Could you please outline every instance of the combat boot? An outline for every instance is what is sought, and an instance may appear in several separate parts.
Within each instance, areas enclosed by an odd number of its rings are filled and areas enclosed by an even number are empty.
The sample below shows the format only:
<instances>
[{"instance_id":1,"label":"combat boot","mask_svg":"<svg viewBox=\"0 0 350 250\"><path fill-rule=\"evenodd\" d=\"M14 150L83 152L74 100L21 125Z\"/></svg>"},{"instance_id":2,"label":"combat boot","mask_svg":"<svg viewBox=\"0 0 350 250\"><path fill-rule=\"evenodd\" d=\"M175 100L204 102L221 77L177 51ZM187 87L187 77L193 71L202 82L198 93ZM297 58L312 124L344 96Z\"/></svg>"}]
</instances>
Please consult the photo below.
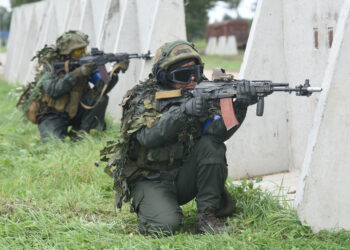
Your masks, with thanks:
<instances>
[{"instance_id":1,"label":"combat boot","mask_svg":"<svg viewBox=\"0 0 350 250\"><path fill-rule=\"evenodd\" d=\"M221 195L221 197L219 207L215 212L216 217L218 217L219 218L232 216L236 209L236 204L226 187L224 187L224 189Z\"/></svg>"},{"instance_id":2,"label":"combat boot","mask_svg":"<svg viewBox=\"0 0 350 250\"><path fill-rule=\"evenodd\" d=\"M226 227L224 225L215 215L215 210L217 210L213 207L208 207L207 209L202 212L198 212L197 214L196 221L196 233L200 234L203 233L218 234L223 233L228 231Z\"/></svg>"}]
</instances>

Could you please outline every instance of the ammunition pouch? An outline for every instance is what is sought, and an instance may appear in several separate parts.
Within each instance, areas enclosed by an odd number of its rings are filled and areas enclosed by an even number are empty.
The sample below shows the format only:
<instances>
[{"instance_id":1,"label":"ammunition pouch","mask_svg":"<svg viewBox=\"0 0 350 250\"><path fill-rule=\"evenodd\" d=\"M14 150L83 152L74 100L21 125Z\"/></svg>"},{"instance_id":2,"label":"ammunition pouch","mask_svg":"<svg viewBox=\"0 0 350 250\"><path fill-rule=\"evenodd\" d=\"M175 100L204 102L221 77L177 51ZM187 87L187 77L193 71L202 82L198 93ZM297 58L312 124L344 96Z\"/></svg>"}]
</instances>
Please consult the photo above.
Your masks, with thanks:
<instances>
[{"instance_id":1,"label":"ammunition pouch","mask_svg":"<svg viewBox=\"0 0 350 250\"><path fill-rule=\"evenodd\" d=\"M169 166L170 165L171 165L176 161L181 160L183 157L184 148L182 144L178 143L172 145L158 148L154 149L149 149L147 153L147 158L148 162L152 163L159 162L167 162Z\"/></svg>"},{"instance_id":2,"label":"ammunition pouch","mask_svg":"<svg viewBox=\"0 0 350 250\"><path fill-rule=\"evenodd\" d=\"M77 113L81 98L86 89L90 89L86 82L78 82L71 90L70 92L56 99L51 98L48 94L44 93L41 101L45 103L46 102L48 107L53 109L59 112L66 112L69 116L71 119L75 117Z\"/></svg>"},{"instance_id":3,"label":"ammunition pouch","mask_svg":"<svg viewBox=\"0 0 350 250\"><path fill-rule=\"evenodd\" d=\"M39 113L40 108L41 104L40 100L37 99L33 101L28 108L28 109L26 113L28 120L35 124L38 124L37 114Z\"/></svg>"},{"instance_id":4,"label":"ammunition pouch","mask_svg":"<svg viewBox=\"0 0 350 250\"><path fill-rule=\"evenodd\" d=\"M172 169L180 167L183 163L184 153L184 147L182 144L178 143L168 146L151 149L141 146L137 141L135 147L131 147L131 149L133 156L129 157L122 174L129 182L135 179L140 176L146 176L152 171L163 171Z\"/></svg>"}]
</instances>

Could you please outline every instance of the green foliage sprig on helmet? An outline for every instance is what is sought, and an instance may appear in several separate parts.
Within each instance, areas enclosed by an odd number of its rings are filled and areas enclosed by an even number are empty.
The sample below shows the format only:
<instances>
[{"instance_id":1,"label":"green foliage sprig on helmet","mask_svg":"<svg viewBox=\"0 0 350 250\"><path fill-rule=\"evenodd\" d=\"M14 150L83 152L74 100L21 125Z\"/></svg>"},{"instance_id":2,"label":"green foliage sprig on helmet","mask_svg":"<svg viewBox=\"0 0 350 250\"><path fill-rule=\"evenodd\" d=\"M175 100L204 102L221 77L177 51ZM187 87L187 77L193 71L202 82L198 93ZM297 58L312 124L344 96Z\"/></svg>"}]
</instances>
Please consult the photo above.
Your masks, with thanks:
<instances>
[{"instance_id":1,"label":"green foliage sprig on helmet","mask_svg":"<svg viewBox=\"0 0 350 250\"><path fill-rule=\"evenodd\" d=\"M88 37L89 36L79 31L69 30L71 31L66 32L56 39L56 47L60 55L64 55L66 56L70 55L73 50L82 48L87 47L89 43Z\"/></svg>"},{"instance_id":2,"label":"green foliage sprig on helmet","mask_svg":"<svg viewBox=\"0 0 350 250\"><path fill-rule=\"evenodd\" d=\"M38 60L38 66L44 65L45 64L50 63L54 60L58 59L60 56L57 49L52 45L53 46L49 46L46 44L43 49L39 50L36 54L31 60L32 61L36 59Z\"/></svg>"},{"instance_id":3,"label":"green foliage sprig on helmet","mask_svg":"<svg viewBox=\"0 0 350 250\"><path fill-rule=\"evenodd\" d=\"M152 72L155 78L162 84L166 85L167 77L166 78L167 71L171 66L176 65L181 62L184 62L193 59L198 65L204 66L200 56L198 52L195 48L193 44L182 40L166 43L157 50L155 54L153 67Z\"/></svg>"}]
</instances>

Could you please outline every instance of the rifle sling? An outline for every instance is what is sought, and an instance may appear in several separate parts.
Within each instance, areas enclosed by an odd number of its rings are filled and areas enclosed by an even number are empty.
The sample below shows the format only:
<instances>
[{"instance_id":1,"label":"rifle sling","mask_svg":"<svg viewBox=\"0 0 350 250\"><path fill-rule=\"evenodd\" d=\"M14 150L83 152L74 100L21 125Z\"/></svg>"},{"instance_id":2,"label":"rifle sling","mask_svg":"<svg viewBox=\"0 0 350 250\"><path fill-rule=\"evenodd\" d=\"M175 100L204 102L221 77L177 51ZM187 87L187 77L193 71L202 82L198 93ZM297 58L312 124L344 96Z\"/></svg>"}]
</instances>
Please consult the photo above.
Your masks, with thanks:
<instances>
[{"instance_id":1,"label":"rifle sling","mask_svg":"<svg viewBox=\"0 0 350 250\"><path fill-rule=\"evenodd\" d=\"M68 73L69 71L69 65L70 61L68 60L66 60L64 65L65 69L65 72Z\"/></svg>"},{"instance_id":2,"label":"rifle sling","mask_svg":"<svg viewBox=\"0 0 350 250\"><path fill-rule=\"evenodd\" d=\"M182 95L182 93L180 89L176 89L176 90L163 91L159 91L155 93L155 99L157 100L161 99L165 99L177 97L181 97Z\"/></svg>"},{"instance_id":3,"label":"rifle sling","mask_svg":"<svg viewBox=\"0 0 350 250\"><path fill-rule=\"evenodd\" d=\"M80 101L81 106L86 109L92 109L96 107L99 103L108 86L109 82L108 82L106 83L105 83L103 88L98 98L98 99L94 105L90 106L86 105L82 102ZM120 66L120 64L118 63L116 64L115 64L111 72L110 73L110 74L111 79L114 73Z\"/></svg>"}]
</instances>

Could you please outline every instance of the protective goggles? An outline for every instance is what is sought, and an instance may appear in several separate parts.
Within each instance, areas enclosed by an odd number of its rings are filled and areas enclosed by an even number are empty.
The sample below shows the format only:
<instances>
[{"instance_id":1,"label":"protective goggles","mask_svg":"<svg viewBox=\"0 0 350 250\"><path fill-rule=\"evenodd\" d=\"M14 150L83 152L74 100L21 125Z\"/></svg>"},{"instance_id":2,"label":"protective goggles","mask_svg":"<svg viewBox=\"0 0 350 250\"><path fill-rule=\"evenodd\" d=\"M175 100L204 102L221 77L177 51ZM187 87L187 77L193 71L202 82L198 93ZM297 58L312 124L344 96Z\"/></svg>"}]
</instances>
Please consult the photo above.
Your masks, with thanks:
<instances>
[{"instance_id":1,"label":"protective goggles","mask_svg":"<svg viewBox=\"0 0 350 250\"><path fill-rule=\"evenodd\" d=\"M203 74L203 66L199 65L193 65L189 66L178 68L167 73L167 76L169 80L175 83L184 84L188 84L190 83L193 76L195 77L195 82L199 82L202 74Z\"/></svg>"},{"instance_id":2,"label":"protective goggles","mask_svg":"<svg viewBox=\"0 0 350 250\"><path fill-rule=\"evenodd\" d=\"M86 48L82 48L80 49L76 49L72 51L72 54L77 57L80 57L85 54L86 50Z\"/></svg>"}]
</instances>

